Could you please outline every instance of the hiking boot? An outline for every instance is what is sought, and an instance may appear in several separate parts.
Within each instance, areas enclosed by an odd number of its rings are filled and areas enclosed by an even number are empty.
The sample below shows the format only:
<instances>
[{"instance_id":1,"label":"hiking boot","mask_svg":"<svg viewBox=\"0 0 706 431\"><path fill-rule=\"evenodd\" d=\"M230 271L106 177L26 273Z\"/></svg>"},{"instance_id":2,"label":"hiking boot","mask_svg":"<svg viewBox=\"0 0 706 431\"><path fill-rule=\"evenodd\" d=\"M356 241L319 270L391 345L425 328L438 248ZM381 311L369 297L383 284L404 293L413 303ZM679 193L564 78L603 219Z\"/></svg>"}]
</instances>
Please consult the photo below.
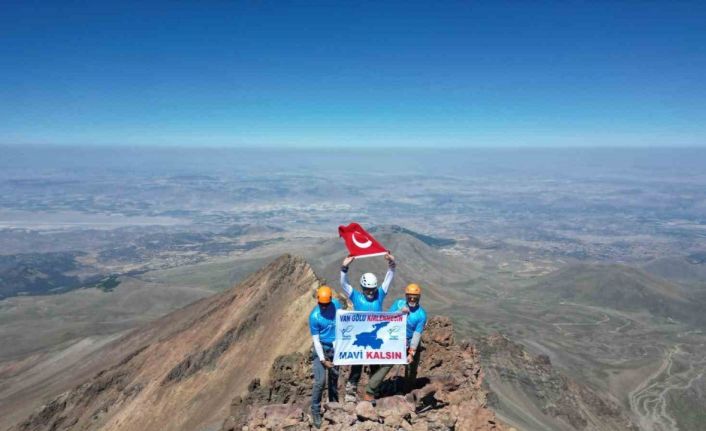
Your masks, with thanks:
<instances>
[{"instance_id":1,"label":"hiking boot","mask_svg":"<svg viewBox=\"0 0 706 431\"><path fill-rule=\"evenodd\" d=\"M319 414L312 414L312 419L313 427L317 429L320 429L322 424L322 416Z\"/></svg>"},{"instance_id":2,"label":"hiking boot","mask_svg":"<svg viewBox=\"0 0 706 431\"><path fill-rule=\"evenodd\" d=\"M364 396L363 400L366 401L374 402L375 398L375 396L366 392Z\"/></svg>"}]
</instances>

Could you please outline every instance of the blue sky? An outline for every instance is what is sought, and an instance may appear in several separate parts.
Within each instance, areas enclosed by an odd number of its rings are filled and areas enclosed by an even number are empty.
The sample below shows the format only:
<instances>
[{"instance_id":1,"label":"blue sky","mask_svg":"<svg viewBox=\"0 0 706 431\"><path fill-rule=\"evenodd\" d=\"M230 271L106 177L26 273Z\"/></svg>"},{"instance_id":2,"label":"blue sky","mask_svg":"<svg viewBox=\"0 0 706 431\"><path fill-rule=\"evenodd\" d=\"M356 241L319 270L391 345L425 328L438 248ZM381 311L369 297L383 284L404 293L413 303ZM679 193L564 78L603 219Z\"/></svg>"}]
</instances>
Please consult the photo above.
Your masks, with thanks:
<instances>
[{"instance_id":1,"label":"blue sky","mask_svg":"<svg viewBox=\"0 0 706 431\"><path fill-rule=\"evenodd\" d=\"M0 144L174 145L321 147L345 148L391 146L509 147L524 146L706 146L706 2L351 2L207 1L133 2L4 2L0 23Z\"/></svg>"}]
</instances>

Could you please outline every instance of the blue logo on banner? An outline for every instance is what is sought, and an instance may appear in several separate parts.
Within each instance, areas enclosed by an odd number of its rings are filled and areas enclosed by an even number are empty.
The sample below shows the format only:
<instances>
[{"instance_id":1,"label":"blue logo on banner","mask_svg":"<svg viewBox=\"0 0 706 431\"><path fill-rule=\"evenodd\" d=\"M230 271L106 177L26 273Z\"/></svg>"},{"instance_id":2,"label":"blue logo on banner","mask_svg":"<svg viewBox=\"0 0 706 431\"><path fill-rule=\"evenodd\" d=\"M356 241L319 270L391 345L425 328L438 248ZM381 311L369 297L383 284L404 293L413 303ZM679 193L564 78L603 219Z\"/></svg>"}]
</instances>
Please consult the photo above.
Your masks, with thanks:
<instances>
[{"instance_id":1,"label":"blue logo on banner","mask_svg":"<svg viewBox=\"0 0 706 431\"><path fill-rule=\"evenodd\" d=\"M363 332L356 335L356 339L353 344L355 346L365 347L369 347L373 349L380 349L384 341L377 336L378 331L389 324L389 322L381 322L373 325L374 330L367 332Z\"/></svg>"}]
</instances>

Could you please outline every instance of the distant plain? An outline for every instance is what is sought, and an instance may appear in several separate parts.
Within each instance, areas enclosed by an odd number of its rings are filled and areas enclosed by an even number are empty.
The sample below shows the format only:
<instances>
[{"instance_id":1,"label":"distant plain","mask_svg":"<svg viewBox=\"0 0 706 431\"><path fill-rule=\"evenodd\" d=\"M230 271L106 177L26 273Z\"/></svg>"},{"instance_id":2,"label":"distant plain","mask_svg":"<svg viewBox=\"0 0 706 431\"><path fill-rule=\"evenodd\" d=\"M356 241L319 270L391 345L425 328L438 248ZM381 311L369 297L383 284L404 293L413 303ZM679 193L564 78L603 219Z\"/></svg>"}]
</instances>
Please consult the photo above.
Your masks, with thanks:
<instances>
[{"instance_id":1,"label":"distant plain","mask_svg":"<svg viewBox=\"0 0 706 431\"><path fill-rule=\"evenodd\" d=\"M336 236L337 225L355 221L372 228L401 261L395 297L405 282L421 281L427 288L423 302L434 312L453 316L460 337L474 338L498 330L536 354L546 354L556 368L617 401L644 430L694 430L701 426L706 395L704 320L700 312L706 304L706 176L706 151L695 149L638 149L406 151L385 149L355 152L157 149L5 147L0 165L0 366L0 401L24 402L18 412L5 416L6 426L46 398L32 399L32 389L120 334L203 297L228 288L281 253L303 254L321 276L337 287L337 269L345 250ZM527 429L548 420L544 413L529 421L531 398L504 391L503 382L490 380L490 386L511 402L497 406L502 417ZM382 262L365 262L362 266L382 271Z\"/></svg>"}]
</instances>

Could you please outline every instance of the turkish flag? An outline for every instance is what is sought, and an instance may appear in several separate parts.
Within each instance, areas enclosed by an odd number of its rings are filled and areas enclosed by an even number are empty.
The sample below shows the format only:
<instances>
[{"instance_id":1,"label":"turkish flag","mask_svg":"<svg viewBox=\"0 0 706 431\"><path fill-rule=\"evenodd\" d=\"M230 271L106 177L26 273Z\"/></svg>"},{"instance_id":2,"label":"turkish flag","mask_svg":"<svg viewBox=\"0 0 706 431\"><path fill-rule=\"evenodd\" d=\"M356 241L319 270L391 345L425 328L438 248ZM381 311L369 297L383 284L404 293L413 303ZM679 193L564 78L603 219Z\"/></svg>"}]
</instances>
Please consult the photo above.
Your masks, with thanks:
<instances>
[{"instance_id":1,"label":"turkish flag","mask_svg":"<svg viewBox=\"0 0 706 431\"><path fill-rule=\"evenodd\" d=\"M357 223L351 223L347 226L339 226L339 235L343 238L351 256L360 257L365 257L383 255L387 253L387 249L383 246L368 233Z\"/></svg>"}]
</instances>

